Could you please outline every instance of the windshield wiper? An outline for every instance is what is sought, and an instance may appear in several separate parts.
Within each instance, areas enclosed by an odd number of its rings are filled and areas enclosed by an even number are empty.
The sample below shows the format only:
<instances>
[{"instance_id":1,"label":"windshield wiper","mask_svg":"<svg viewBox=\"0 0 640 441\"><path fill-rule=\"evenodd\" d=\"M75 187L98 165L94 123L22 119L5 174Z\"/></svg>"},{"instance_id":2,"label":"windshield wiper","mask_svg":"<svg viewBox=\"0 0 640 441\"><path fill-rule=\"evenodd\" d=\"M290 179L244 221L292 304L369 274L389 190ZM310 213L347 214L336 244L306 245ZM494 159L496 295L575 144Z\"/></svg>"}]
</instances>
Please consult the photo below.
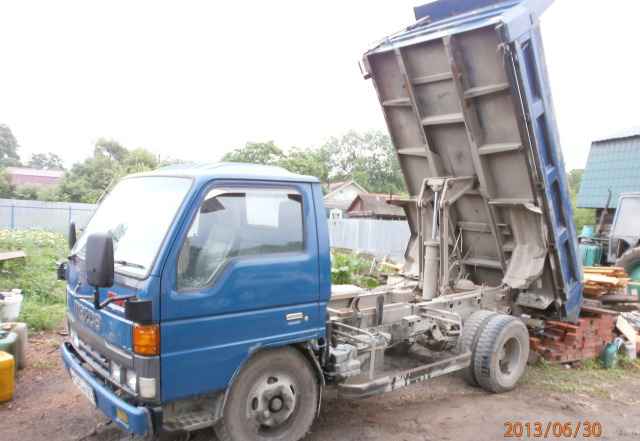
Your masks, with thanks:
<instances>
[{"instance_id":1,"label":"windshield wiper","mask_svg":"<svg viewBox=\"0 0 640 441\"><path fill-rule=\"evenodd\" d=\"M143 269L143 271L146 267L140 264L135 263L126 261L124 260L117 260L113 262L115 263L114 264L136 268Z\"/></svg>"}]
</instances>

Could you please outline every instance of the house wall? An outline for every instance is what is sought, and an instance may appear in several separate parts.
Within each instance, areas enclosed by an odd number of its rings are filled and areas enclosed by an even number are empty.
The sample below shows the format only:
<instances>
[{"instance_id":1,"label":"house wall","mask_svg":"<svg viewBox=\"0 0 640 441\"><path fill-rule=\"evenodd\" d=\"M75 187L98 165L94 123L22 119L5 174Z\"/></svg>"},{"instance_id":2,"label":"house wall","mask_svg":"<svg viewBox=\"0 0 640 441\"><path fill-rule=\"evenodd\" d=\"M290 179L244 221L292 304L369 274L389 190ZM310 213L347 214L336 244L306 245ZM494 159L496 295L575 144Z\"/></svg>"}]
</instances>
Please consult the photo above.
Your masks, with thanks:
<instances>
[{"instance_id":1,"label":"house wall","mask_svg":"<svg viewBox=\"0 0 640 441\"><path fill-rule=\"evenodd\" d=\"M16 186L16 187L21 186L46 187L54 187L61 181L60 177L41 176L25 175L13 174L9 174L8 176L10 184Z\"/></svg>"}]
</instances>

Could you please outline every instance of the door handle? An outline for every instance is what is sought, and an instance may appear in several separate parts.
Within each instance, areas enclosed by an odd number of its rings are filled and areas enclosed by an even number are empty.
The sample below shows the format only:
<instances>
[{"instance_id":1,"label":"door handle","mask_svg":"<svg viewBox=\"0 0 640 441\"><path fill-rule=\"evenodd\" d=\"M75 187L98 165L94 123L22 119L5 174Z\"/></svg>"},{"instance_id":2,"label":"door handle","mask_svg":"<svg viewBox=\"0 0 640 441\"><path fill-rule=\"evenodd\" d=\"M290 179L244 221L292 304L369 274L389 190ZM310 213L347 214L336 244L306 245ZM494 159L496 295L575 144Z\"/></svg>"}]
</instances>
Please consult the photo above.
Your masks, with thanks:
<instances>
[{"instance_id":1,"label":"door handle","mask_svg":"<svg viewBox=\"0 0 640 441\"><path fill-rule=\"evenodd\" d=\"M306 319L304 313L300 312L296 312L298 313L290 313L286 315L286 320L289 321L293 321Z\"/></svg>"}]
</instances>

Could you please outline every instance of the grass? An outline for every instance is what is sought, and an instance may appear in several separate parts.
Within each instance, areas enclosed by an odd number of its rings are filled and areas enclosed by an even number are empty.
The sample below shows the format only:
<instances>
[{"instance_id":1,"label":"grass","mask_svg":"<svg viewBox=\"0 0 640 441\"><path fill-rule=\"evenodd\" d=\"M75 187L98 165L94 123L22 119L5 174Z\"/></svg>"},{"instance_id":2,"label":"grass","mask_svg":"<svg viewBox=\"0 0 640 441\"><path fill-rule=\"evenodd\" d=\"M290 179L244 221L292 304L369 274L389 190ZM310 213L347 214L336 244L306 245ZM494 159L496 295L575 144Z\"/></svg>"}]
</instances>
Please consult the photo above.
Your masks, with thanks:
<instances>
[{"instance_id":1,"label":"grass","mask_svg":"<svg viewBox=\"0 0 640 441\"><path fill-rule=\"evenodd\" d=\"M585 361L582 366L575 368L568 368L562 365L549 364L543 360L532 366L527 370L523 379L523 383L544 389L552 392L567 393L580 393L605 398L611 398L611 391L631 377L640 378L640 360L629 360L621 356L616 368L608 369L604 368L598 359Z\"/></svg>"},{"instance_id":2,"label":"grass","mask_svg":"<svg viewBox=\"0 0 640 441\"><path fill-rule=\"evenodd\" d=\"M54 328L60 324L64 316L65 304L65 283L56 279L56 262L64 258L68 252L67 244L63 235L39 230L0 230L0 250L4 251L15 250L24 250L27 255L26 259L13 260L5 262L0 270L0 289L20 288L24 297L21 314L19 320L26 322L31 330L45 330Z\"/></svg>"}]
</instances>

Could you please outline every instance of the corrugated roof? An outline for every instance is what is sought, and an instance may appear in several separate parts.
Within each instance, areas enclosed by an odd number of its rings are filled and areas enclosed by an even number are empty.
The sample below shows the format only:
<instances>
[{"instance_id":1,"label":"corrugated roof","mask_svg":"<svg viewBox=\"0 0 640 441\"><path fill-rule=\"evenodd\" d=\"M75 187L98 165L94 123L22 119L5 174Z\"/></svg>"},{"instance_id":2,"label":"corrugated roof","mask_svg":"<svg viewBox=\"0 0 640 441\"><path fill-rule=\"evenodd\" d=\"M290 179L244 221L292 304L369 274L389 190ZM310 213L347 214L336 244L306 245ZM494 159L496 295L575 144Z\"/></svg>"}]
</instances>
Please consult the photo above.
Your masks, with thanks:
<instances>
[{"instance_id":1,"label":"corrugated roof","mask_svg":"<svg viewBox=\"0 0 640 441\"><path fill-rule=\"evenodd\" d=\"M634 127L620 130L616 132L612 133L605 137L600 138L596 138L593 142L595 143L604 142L625 138L640 136L640 126L636 126L638 127Z\"/></svg>"},{"instance_id":2,"label":"corrugated roof","mask_svg":"<svg viewBox=\"0 0 640 441\"><path fill-rule=\"evenodd\" d=\"M331 187L329 191L324 197L325 207L329 209L334 209L347 210L355 198L355 196L349 199L335 198L335 195L339 193L340 191L349 187L353 185L358 193L366 193L365 189L355 181L351 180L352 181L342 181L335 184L340 184L334 186L332 190ZM333 184L329 184L330 186Z\"/></svg>"},{"instance_id":3,"label":"corrugated roof","mask_svg":"<svg viewBox=\"0 0 640 441\"><path fill-rule=\"evenodd\" d=\"M635 135L632 129L620 133L625 135L611 138L607 140L594 141L592 145L580 188L577 198L577 206L583 208L605 208L609 188L612 192L610 208L616 208L619 195L626 192L640 192L640 129Z\"/></svg>"},{"instance_id":4,"label":"corrugated roof","mask_svg":"<svg viewBox=\"0 0 640 441\"><path fill-rule=\"evenodd\" d=\"M356 197L347 210L350 216L355 217L381 216L386 217L405 217L404 209L394 205L390 205L387 201L391 198L386 194L366 193L361 193ZM359 211L353 211L359 200L363 201Z\"/></svg>"}]
</instances>

